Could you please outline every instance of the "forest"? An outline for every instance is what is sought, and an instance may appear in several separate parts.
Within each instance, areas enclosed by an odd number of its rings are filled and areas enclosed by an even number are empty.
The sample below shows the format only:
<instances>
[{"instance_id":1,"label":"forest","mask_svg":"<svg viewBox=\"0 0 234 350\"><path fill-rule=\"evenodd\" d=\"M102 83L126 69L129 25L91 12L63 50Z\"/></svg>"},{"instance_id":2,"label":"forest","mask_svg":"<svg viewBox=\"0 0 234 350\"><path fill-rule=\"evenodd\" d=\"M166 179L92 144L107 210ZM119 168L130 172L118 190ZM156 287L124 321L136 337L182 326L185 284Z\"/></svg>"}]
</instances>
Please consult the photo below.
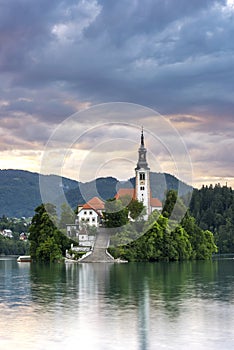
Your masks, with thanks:
<instances>
[{"instance_id":1,"label":"forest","mask_svg":"<svg viewBox=\"0 0 234 350\"><path fill-rule=\"evenodd\" d=\"M206 230L213 232L216 244L218 247L218 251L220 254L227 253L234 253L234 194L232 188L227 186L222 186L218 184L214 186L204 186L200 189L194 189L190 204L190 211L200 228Z\"/></svg>"},{"instance_id":2,"label":"forest","mask_svg":"<svg viewBox=\"0 0 234 350\"><path fill-rule=\"evenodd\" d=\"M177 220L185 209L184 204L181 199L177 197L177 192L173 190L169 190L161 213L154 211L145 222L140 216L135 222L127 223L125 215L125 226L118 231L111 239L110 243L109 252L116 258L120 258L129 261L172 261L195 260L200 260L211 259L213 254L217 252L217 246L215 245L213 233L208 230L201 229L197 224L195 218L187 211L181 222ZM106 223L107 227L109 223L109 217ZM117 204L120 208L120 203ZM123 207L122 211L126 210Z\"/></svg>"}]
</instances>

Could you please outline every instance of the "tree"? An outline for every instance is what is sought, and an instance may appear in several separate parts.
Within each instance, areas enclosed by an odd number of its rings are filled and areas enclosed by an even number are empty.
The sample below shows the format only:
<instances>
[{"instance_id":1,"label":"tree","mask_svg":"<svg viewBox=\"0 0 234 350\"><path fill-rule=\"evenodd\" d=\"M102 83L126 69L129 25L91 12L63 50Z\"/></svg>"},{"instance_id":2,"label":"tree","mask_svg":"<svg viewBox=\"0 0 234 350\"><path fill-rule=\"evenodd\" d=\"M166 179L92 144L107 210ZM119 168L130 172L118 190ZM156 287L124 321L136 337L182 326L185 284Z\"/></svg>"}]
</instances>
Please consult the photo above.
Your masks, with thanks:
<instances>
[{"instance_id":1,"label":"tree","mask_svg":"<svg viewBox=\"0 0 234 350\"><path fill-rule=\"evenodd\" d=\"M129 210L129 214L130 216L133 220L139 220L137 221L143 220L143 217L145 213L145 209L143 203L135 199L132 199L128 205L127 208Z\"/></svg>"},{"instance_id":2,"label":"tree","mask_svg":"<svg viewBox=\"0 0 234 350\"><path fill-rule=\"evenodd\" d=\"M30 254L34 260L49 261L53 261L60 260L65 252L65 250L69 248L72 241L62 234L55 225L56 217L56 209L54 205L50 204L42 204L35 209L35 214L32 220L32 223L29 229L30 234L29 239L31 243L30 246Z\"/></svg>"},{"instance_id":3,"label":"tree","mask_svg":"<svg viewBox=\"0 0 234 350\"><path fill-rule=\"evenodd\" d=\"M54 237L48 237L46 240L39 245L36 251L36 259L40 261L46 262L50 262L57 261L61 260L62 256L62 252L58 245L55 241Z\"/></svg>"},{"instance_id":4,"label":"tree","mask_svg":"<svg viewBox=\"0 0 234 350\"><path fill-rule=\"evenodd\" d=\"M204 231L197 226L194 218L187 213L181 224L179 224L175 227L171 226L171 222L162 215L156 218L155 222L151 224L149 230L142 236L135 241L115 249L112 246L110 250L114 257L119 257L131 261L172 261L194 259L210 259L213 253L217 251L217 247L215 246L213 234L209 231Z\"/></svg>"},{"instance_id":5,"label":"tree","mask_svg":"<svg viewBox=\"0 0 234 350\"><path fill-rule=\"evenodd\" d=\"M63 203L61 207L61 214L60 218L59 227L61 229L66 229L66 225L69 224L74 223L75 219L75 214L74 212L71 208L67 203Z\"/></svg>"},{"instance_id":6,"label":"tree","mask_svg":"<svg viewBox=\"0 0 234 350\"><path fill-rule=\"evenodd\" d=\"M169 190L166 195L166 198L165 203L163 207L162 214L163 216L171 219L172 220L176 220L180 221L183 217L186 212L186 208L181 198L178 197L177 191L173 190Z\"/></svg>"},{"instance_id":7,"label":"tree","mask_svg":"<svg viewBox=\"0 0 234 350\"><path fill-rule=\"evenodd\" d=\"M141 234L141 233L139 234L132 223L128 223L123 227L121 229L119 233L118 231L115 235L111 236L110 242L110 246L111 245L116 247L121 245L125 245L137 239Z\"/></svg>"},{"instance_id":8,"label":"tree","mask_svg":"<svg viewBox=\"0 0 234 350\"><path fill-rule=\"evenodd\" d=\"M192 245L191 244L188 233L186 231L181 225L178 225L172 233L173 239L176 243L177 257L178 259L176 260L187 260L191 258L193 253Z\"/></svg>"},{"instance_id":9,"label":"tree","mask_svg":"<svg viewBox=\"0 0 234 350\"><path fill-rule=\"evenodd\" d=\"M188 211L182 221L182 226L188 234L193 251L194 258L201 260L202 259L208 259L212 257L212 254L217 252L217 246L215 245L214 238L213 234L210 231L206 230L205 231L200 228L196 223L196 222L195 218L190 215Z\"/></svg>"},{"instance_id":10,"label":"tree","mask_svg":"<svg viewBox=\"0 0 234 350\"><path fill-rule=\"evenodd\" d=\"M104 225L109 228L114 228L121 227L127 224L128 220L128 208L124 207L121 201L122 200L111 199L105 202L105 210L103 213L103 217Z\"/></svg>"},{"instance_id":11,"label":"tree","mask_svg":"<svg viewBox=\"0 0 234 350\"><path fill-rule=\"evenodd\" d=\"M166 199L162 210L162 215L165 217L169 218L171 215L175 205L177 198L177 191L173 190L169 190L166 195Z\"/></svg>"}]
</instances>

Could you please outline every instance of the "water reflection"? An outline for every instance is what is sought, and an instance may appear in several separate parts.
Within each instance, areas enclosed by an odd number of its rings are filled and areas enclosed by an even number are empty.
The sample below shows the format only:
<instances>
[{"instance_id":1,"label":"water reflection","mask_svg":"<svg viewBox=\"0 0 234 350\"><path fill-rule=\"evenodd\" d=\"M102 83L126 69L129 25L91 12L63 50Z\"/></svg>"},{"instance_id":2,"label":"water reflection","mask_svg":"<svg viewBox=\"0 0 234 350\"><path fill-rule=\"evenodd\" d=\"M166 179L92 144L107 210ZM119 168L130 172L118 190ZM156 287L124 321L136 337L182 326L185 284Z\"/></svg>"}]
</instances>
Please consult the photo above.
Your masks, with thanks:
<instances>
[{"instance_id":1,"label":"water reflection","mask_svg":"<svg viewBox=\"0 0 234 350\"><path fill-rule=\"evenodd\" d=\"M87 264L18 264L14 259L10 260L0 259L0 311L3 318L0 322L0 333L5 348L31 349L36 350L48 348L57 350L69 346L85 345L86 349L131 349L135 350L168 349L186 349L189 341L190 349L220 348L221 340L225 349L233 348L234 342L234 302L234 277L233 273L234 261L219 261L175 263ZM11 337L7 335L7 324L12 324ZM16 344L19 337L23 344ZM23 328L22 324L28 326Z\"/></svg>"}]
</instances>

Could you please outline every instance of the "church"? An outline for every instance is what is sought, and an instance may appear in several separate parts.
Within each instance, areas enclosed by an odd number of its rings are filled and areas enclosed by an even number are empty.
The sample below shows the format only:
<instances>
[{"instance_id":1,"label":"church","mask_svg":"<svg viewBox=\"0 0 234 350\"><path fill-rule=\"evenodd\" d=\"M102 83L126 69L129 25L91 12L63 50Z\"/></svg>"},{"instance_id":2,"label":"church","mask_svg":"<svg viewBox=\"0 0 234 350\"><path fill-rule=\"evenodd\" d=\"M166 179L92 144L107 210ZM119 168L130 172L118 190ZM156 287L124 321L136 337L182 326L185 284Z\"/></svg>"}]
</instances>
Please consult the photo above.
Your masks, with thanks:
<instances>
[{"instance_id":1,"label":"church","mask_svg":"<svg viewBox=\"0 0 234 350\"><path fill-rule=\"evenodd\" d=\"M162 210L162 205L161 201L157 198L153 198L150 185L150 169L148 165L146 156L147 152L146 147L145 149L143 127L142 129L140 146L138 150L138 160L137 165L135 169L135 189L128 189L124 188L119 190L115 197L117 200L125 195L129 195L131 198L136 199L141 202L143 202L144 206L146 210L146 216L148 217L153 210Z\"/></svg>"},{"instance_id":2,"label":"church","mask_svg":"<svg viewBox=\"0 0 234 350\"><path fill-rule=\"evenodd\" d=\"M149 216L152 211L157 210L162 211L162 205L161 201L157 198L153 198L150 185L150 169L147 162L147 150L145 146L143 127L141 133L140 146L138 152L138 161L135 170L135 188L120 188L114 197L119 200L121 197L128 196L132 199L136 199L141 202L143 202L146 212L145 219ZM74 225L67 225L67 232L68 236L72 236L72 231L77 231L77 229L81 223L85 223L91 226L99 227L102 220L102 214L105 209L105 202L98 197L94 197L86 203L78 207L78 212L76 222Z\"/></svg>"}]
</instances>

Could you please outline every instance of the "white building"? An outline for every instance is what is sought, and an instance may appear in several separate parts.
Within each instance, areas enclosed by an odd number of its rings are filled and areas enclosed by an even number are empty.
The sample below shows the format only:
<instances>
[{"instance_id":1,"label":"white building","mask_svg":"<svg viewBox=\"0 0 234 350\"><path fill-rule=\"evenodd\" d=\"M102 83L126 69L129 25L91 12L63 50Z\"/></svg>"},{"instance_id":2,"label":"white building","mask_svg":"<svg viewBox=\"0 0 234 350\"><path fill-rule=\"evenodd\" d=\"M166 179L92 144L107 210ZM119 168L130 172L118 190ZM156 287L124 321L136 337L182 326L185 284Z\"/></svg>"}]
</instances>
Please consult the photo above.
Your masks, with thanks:
<instances>
[{"instance_id":1,"label":"white building","mask_svg":"<svg viewBox=\"0 0 234 350\"><path fill-rule=\"evenodd\" d=\"M9 238L13 238L13 235L12 230L8 229L4 229L1 234L4 236Z\"/></svg>"},{"instance_id":2,"label":"white building","mask_svg":"<svg viewBox=\"0 0 234 350\"><path fill-rule=\"evenodd\" d=\"M100 199L98 197L94 197L91 199L81 207L79 207L77 217L79 225L80 224L85 224L85 223L91 226L99 227L102 217L102 213L104 210L104 202Z\"/></svg>"}]
</instances>

